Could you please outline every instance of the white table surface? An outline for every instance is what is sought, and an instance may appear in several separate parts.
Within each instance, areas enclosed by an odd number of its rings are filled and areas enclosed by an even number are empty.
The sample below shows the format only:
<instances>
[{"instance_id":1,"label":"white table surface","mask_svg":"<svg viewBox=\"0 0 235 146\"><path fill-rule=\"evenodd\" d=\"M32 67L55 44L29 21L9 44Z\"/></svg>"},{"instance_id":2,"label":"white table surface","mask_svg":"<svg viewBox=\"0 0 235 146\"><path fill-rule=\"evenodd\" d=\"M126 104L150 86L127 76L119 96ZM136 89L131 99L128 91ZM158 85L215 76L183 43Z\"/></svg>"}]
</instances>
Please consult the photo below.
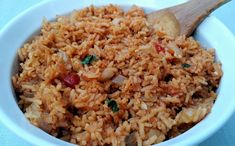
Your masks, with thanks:
<instances>
[{"instance_id":1,"label":"white table surface","mask_svg":"<svg viewBox=\"0 0 235 146\"><path fill-rule=\"evenodd\" d=\"M43 0L0 0L0 29L10 20L15 16L24 10L35 4L36 4ZM211 137L199 145L200 146L235 146L235 113L228 122L216 133ZM9 130L0 122L0 146L32 146L32 145L28 143ZM233 23L226 24L233 30L234 35L235 33L235 17L234 12L230 11L232 6L234 11L235 9L235 1L233 0L230 5L226 7L225 5L222 11L215 12L214 15L218 16L223 22L230 21L234 21ZM224 14L225 13L230 13L233 15L232 19L228 19Z\"/></svg>"}]
</instances>

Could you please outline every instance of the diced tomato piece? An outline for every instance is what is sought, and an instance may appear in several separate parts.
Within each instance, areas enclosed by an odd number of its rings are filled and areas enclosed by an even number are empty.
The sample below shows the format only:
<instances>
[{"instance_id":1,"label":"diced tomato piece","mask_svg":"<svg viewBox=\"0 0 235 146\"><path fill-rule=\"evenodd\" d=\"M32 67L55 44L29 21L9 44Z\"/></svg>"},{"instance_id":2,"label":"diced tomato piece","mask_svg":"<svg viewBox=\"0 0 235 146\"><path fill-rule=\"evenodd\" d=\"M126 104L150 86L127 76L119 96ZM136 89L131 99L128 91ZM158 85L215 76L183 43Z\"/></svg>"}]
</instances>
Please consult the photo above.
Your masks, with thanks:
<instances>
[{"instance_id":1,"label":"diced tomato piece","mask_svg":"<svg viewBox=\"0 0 235 146\"><path fill-rule=\"evenodd\" d=\"M158 43L156 43L155 46L155 48L158 53L163 52L164 53L165 52L165 48L164 48Z\"/></svg>"},{"instance_id":2,"label":"diced tomato piece","mask_svg":"<svg viewBox=\"0 0 235 146\"><path fill-rule=\"evenodd\" d=\"M62 80L63 80L64 84L69 87L74 88L76 84L77 85L80 81L80 78L78 74L74 73L70 73L66 75L65 75Z\"/></svg>"}]
</instances>

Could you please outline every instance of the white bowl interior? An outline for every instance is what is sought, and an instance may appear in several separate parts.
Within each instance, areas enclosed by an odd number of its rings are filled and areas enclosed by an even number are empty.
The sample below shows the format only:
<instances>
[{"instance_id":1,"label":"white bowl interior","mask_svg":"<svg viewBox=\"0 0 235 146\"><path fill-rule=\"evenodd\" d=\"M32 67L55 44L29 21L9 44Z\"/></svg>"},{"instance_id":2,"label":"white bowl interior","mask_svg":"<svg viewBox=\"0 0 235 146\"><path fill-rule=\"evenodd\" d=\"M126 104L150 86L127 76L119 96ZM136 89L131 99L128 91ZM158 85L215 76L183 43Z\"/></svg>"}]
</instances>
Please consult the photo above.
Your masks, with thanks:
<instances>
[{"instance_id":1,"label":"white bowl interior","mask_svg":"<svg viewBox=\"0 0 235 146\"><path fill-rule=\"evenodd\" d=\"M2 53L0 55L0 66L5 68L0 73L0 113L1 119L5 125L17 134L34 145L40 144L41 145L72 145L72 144L62 141L44 132L38 128L31 125L24 116L17 104L14 98L14 91L12 87L11 78L12 74L17 70L17 60L15 60L17 51L25 42L31 36L40 28L42 20L45 16L49 20L54 19L56 15L63 15L68 13L75 9L80 9L93 3L92 0L83 1L71 0L69 4L66 0L57 1L55 0L50 2L45 2L32 8L26 12L18 16L5 27L0 33L0 41ZM200 41L203 46L215 48L218 60L222 62L222 66L224 73L220 86L218 99L216 101L211 113L202 121L186 132L177 137L159 144L159 146L167 146L171 145L174 146L193 145L198 143L205 139L221 127L231 115L235 107L235 92L232 92L234 88L233 84L235 80L232 69L233 65L231 61L235 55L235 38L227 28L219 20L212 16L206 19L198 28L195 34L195 38ZM96 6L105 5L110 3L114 3L122 6L126 9L130 7L132 4L136 4L144 8L148 13L152 10L170 6L182 1L173 2L169 0L149 0L148 2L140 1L115 1L117 0L109 1L105 0L94 5Z\"/></svg>"}]
</instances>

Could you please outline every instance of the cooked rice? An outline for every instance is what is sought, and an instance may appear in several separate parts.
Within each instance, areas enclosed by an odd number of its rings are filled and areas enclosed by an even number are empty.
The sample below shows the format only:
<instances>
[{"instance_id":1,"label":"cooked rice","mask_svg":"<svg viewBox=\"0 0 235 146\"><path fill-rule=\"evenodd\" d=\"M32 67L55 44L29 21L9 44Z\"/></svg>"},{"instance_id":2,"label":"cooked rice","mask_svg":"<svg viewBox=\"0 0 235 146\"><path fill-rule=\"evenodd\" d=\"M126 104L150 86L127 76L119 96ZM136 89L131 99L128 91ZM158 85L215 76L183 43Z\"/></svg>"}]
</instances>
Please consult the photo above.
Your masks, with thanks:
<instances>
[{"instance_id":1,"label":"cooked rice","mask_svg":"<svg viewBox=\"0 0 235 146\"><path fill-rule=\"evenodd\" d=\"M192 37L188 38L181 36L174 38L168 36L163 32L151 28L146 20L146 16L143 10L135 6L126 12L117 6L111 5L97 8L92 6L74 12L69 16L60 16L53 22L44 21L39 35L19 49L20 69L19 73L13 76L13 83L16 91L19 95L19 105L30 122L53 136L75 144L84 145L148 145L159 143L182 133L200 121L209 113L217 95L215 93L222 75L221 65L214 61L215 51L211 49L205 50ZM63 76L72 72L80 76L80 82L73 87L67 87L63 80ZM95 55L98 59L90 64L84 65L80 62L88 55ZM116 112L106 103L107 99L115 101L118 107ZM164 50L156 51L156 44L160 44Z\"/></svg>"}]
</instances>

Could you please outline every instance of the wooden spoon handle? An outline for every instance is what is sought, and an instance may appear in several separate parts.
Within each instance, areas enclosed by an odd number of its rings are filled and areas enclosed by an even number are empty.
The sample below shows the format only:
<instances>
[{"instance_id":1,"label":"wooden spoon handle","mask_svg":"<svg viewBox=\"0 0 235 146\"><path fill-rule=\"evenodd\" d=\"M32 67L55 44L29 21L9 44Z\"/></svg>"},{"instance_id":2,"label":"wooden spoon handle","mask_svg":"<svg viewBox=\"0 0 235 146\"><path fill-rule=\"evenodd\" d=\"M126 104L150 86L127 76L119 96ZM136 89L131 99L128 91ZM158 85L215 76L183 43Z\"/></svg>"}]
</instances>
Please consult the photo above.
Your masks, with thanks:
<instances>
[{"instance_id":1,"label":"wooden spoon handle","mask_svg":"<svg viewBox=\"0 0 235 146\"><path fill-rule=\"evenodd\" d=\"M224 3L224 0L190 0L190 1L183 4L168 8L168 10L172 12L176 17L180 24L181 29L180 34L183 35L189 36L194 30L201 22L207 15L209 15L212 10L216 8L221 4Z\"/></svg>"}]
</instances>

